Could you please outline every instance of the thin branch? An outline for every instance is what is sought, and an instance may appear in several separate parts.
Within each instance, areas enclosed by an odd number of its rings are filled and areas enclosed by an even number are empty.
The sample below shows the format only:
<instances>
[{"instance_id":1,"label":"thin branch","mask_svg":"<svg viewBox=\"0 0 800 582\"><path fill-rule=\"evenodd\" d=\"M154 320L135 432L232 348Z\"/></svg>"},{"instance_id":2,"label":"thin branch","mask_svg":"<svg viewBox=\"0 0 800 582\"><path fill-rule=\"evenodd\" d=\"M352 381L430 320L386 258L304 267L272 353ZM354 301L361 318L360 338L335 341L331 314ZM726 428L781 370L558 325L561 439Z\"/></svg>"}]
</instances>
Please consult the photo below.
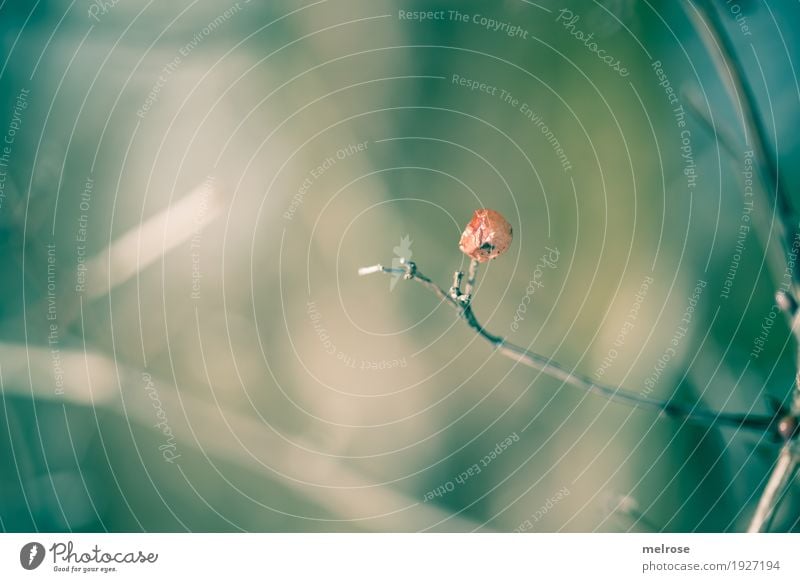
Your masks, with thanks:
<instances>
[{"instance_id":1,"label":"thin branch","mask_svg":"<svg viewBox=\"0 0 800 582\"><path fill-rule=\"evenodd\" d=\"M449 291L449 296L455 300L459 300L462 295L460 288L464 273L460 271L456 271L453 276L453 282L451 287Z\"/></svg>"},{"instance_id":2,"label":"thin branch","mask_svg":"<svg viewBox=\"0 0 800 582\"><path fill-rule=\"evenodd\" d=\"M687 13L715 63L716 67L734 105L741 113L746 142L753 150L763 188L761 192L769 216L776 216L775 226L779 248L769 244L766 251L772 262L773 277L776 281L776 287L781 287L791 251L791 240L797 233L798 218L792 202L778 172L777 158L768 145L768 133L757 111L757 103L751 87L744 77L742 64L725 29L718 12L707 0L701 0L695 4L690 0L685 0L688 6ZM792 294L797 297L798 271L795 267L791 273Z\"/></svg>"},{"instance_id":3,"label":"thin branch","mask_svg":"<svg viewBox=\"0 0 800 582\"><path fill-rule=\"evenodd\" d=\"M796 439L784 444L780 452L776 463L772 470L770 477L761 495L759 502L748 527L748 533L756 533L769 531L780 503L786 495L797 474L800 463L800 450Z\"/></svg>"},{"instance_id":4,"label":"thin branch","mask_svg":"<svg viewBox=\"0 0 800 582\"><path fill-rule=\"evenodd\" d=\"M766 252L773 265L772 269L778 295L776 299L784 312L796 340L800 345L800 327L798 323L797 300L799 275L793 255L791 242L798 233L798 218L788 191L782 182L776 153L768 146L768 133L757 111L757 103L751 87L744 75L744 69L716 8L707 0L700 0L696 5L687 0L687 12L708 49L733 102L740 108L747 142L751 142L763 186L764 201L771 216L777 217L775 224L782 253L776 252L775 245L767 245ZM800 465L800 445L797 438L797 430L781 433L784 442L767 484L764 489L748 528L748 532L763 532L769 530L780 503L792 486ZM795 378L790 413L781 420L781 424L789 423L794 427L800 414L800 378ZM788 286L784 280L788 274L792 286ZM800 370L800 354L798 354L798 370Z\"/></svg>"},{"instance_id":5,"label":"thin branch","mask_svg":"<svg viewBox=\"0 0 800 582\"><path fill-rule=\"evenodd\" d=\"M737 147L739 141L728 127L719 124L715 124L705 107L699 93L695 90L690 90L686 89L683 93L686 99L688 112L694 116L694 117L715 140L722 146L732 159L738 159L741 154Z\"/></svg>"},{"instance_id":6,"label":"thin branch","mask_svg":"<svg viewBox=\"0 0 800 582\"><path fill-rule=\"evenodd\" d=\"M787 495L793 484L800 468L800 439L798 439L798 431L800 412L800 377L796 376L789 413L781 419L778 425L778 431L784 442L766 485L748 527L748 533L769 532L781 503ZM785 311L791 322L791 327L796 339L800 345L798 321L800 321L800 311L797 304L788 293L778 292L776 298L778 305ZM800 354L797 361L800 362Z\"/></svg>"},{"instance_id":7,"label":"thin branch","mask_svg":"<svg viewBox=\"0 0 800 582\"><path fill-rule=\"evenodd\" d=\"M480 263L476 260L472 259L469 266L467 285L465 291L465 295L471 298L474 292L475 280L476 282L478 268Z\"/></svg>"},{"instance_id":8,"label":"thin branch","mask_svg":"<svg viewBox=\"0 0 800 582\"><path fill-rule=\"evenodd\" d=\"M464 301L459 297L451 296L418 270L415 263L408 262L401 268L389 268L378 265L359 269L359 274L364 275L376 273L401 274L408 280L415 280L434 293L439 299L453 307L470 328L487 341L502 355L541 372L552 378L586 392L594 393L616 402L636 407L653 409L666 416L683 419L705 425L723 425L757 431L778 438L777 415L762 415L731 413L725 413L653 399L642 395L598 383L587 377L568 370L556 361L526 349L486 330L479 322L473 310L471 301Z\"/></svg>"}]
</instances>

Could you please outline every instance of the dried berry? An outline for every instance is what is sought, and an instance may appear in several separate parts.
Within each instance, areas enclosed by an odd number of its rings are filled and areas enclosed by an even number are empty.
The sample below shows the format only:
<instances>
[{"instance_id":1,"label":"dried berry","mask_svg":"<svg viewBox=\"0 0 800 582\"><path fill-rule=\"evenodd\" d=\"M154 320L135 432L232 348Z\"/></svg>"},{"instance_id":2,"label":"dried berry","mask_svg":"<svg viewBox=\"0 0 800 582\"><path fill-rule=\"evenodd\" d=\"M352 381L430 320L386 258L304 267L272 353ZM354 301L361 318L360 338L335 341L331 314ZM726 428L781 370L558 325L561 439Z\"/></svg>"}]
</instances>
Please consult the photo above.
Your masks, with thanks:
<instances>
[{"instance_id":1,"label":"dried berry","mask_svg":"<svg viewBox=\"0 0 800 582\"><path fill-rule=\"evenodd\" d=\"M490 209L478 209L474 213L469 223L460 237L459 249L471 258L480 262L486 262L497 257L503 253L510 247L512 240L512 228L508 221L498 212Z\"/></svg>"}]
</instances>

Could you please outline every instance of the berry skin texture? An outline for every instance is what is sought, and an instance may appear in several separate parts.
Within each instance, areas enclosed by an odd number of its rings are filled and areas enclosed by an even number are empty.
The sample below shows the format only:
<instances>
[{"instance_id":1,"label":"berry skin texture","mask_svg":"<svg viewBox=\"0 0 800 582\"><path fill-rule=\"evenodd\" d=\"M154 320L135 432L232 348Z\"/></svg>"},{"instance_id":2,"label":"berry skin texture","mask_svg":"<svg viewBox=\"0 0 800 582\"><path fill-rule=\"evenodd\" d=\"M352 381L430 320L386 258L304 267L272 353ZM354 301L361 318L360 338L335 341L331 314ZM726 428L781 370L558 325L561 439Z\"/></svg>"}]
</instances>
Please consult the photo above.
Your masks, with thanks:
<instances>
[{"instance_id":1,"label":"berry skin texture","mask_svg":"<svg viewBox=\"0 0 800 582\"><path fill-rule=\"evenodd\" d=\"M477 209L461 236L459 246L460 250L472 259L482 263L495 258L502 254L510 247L513 237L511 224L498 212L490 209Z\"/></svg>"}]
</instances>

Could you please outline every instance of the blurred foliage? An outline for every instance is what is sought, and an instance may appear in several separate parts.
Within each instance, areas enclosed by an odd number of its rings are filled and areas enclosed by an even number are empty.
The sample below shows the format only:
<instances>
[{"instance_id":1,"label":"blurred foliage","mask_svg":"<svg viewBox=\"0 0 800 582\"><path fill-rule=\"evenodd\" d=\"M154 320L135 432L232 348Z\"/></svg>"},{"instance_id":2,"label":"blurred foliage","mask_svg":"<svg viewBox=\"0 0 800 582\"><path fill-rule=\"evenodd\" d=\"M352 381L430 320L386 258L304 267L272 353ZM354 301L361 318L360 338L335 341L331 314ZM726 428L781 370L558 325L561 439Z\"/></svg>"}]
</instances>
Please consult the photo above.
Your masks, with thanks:
<instances>
[{"instance_id":1,"label":"blurred foliage","mask_svg":"<svg viewBox=\"0 0 800 582\"><path fill-rule=\"evenodd\" d=\"M720 296L734 256L742 213L742 162L725 151L694 116L686 115L698 175L696 189L687 188L680 131L651 62L659 59L683 105L696 93L715 121L741 141L742 132L716 71L678 2L524 2L340 0L319 3L186 1L151 3L125 0L91 19L92 4L49 1L0 5L0 134L9 126L20 89L31 90L13 150L0 217L3 412L0 416L0 527L5 530L330 531L487 529L549 531L739 531L751 513L777 449L757 435L694 427L582 394L496 355L421 287L355 275L358 266L391 262L404 236L419 267L443 286L466 264L457 247L458 235L476 207L494 207L515 225L515 245L482 271L474 309L487 328L590 375L616 350L602 380L639 392L674 337L697 281L707 281L687 333L653 388L653 395L725 410L770 412L766 398L786 399L794 371L789 333L779 316L758 358L749 355L774 302L760 243L770 232L749 233L728 300ZM790 187L798 184L798 47L796 2L740 2L752 35L728 18ZM211 176L218 216L163 252L179 218L134 241L134 264L153 247L162 254L105 296L75 291L81 215L88 215L86 250L90 258L182 199ZM564 6L581 17L576 25L631 71L621 78L555 19ZM151 373L181 455L178 463L164 462L165 438L140 373ZM559 249L558 266L544 271L517 332L510 326L546 247ZM48 343L48 244L54 244L58 343ZM458 10L471 20L416 22L399 18L399 10ZM528 38L514 38L472 22L475 13L523 27ZM625 342L614 344L646 276L653 280ZM523 102L544 121L572 164L567 172L542 130L519 108ZM482 470L440 497L424 498L477 463ZM494 95L453 83L453 74L498 88ZM64 358L66 389L58 394L52 350ZM480 461L512 433L520 438L485 466ZM796 528L796 506L785 504L785 528ZM87 178L94 180L88 212L80 206ZM162 84L149 110L138 116L161 77ZM565 487L570 493L542 510ZM363 151L336 153L363 142ZM99 261L88 279L99 281Z\"/></svg>"}]
</instances>

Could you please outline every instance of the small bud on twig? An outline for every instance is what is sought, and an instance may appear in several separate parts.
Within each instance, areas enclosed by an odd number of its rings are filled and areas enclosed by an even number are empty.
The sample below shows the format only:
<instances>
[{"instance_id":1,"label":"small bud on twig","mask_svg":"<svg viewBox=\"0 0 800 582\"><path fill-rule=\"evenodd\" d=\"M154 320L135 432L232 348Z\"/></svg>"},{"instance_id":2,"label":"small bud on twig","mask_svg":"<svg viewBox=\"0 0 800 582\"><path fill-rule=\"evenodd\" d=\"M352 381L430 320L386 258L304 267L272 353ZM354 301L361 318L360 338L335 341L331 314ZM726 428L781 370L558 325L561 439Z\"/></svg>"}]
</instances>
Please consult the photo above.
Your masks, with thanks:
<instances>
[{"instance_id":1,"label":"small bud on twig","mask_svg":"<svg viewBox=\"0 0 800 582\"><path fill-rule=\"evenodd\" d=\"M459 271L455 271L453 276L453 280L451 288L449 290L450 297L457 300L461 294L460 288L463 277L463 272Z\"/></svg>"},{"instance_id":2,"label":"small bud on twig","mask_svg":"<svg viewBox=\"0 0 800 582\"><path fill-rule=\"evenodd\" d=\"M797 436L800 426L798 423L798 419L792 415L787 415L780 419L778 426L778 431L782 439L787 442L793 439Z\"/></svg>"},{"instance_id":3,"label":"small bud on twig","mask_svg":"<svg viewBox=\"0 0 800 582\"><path fill-rule=\"evenodd\" d=\"M775 296L776 302L780 309L789 317L794 317L798 308L797 303L793 295L783 290L779 290Z\"/></svg>"}]
</instances>

